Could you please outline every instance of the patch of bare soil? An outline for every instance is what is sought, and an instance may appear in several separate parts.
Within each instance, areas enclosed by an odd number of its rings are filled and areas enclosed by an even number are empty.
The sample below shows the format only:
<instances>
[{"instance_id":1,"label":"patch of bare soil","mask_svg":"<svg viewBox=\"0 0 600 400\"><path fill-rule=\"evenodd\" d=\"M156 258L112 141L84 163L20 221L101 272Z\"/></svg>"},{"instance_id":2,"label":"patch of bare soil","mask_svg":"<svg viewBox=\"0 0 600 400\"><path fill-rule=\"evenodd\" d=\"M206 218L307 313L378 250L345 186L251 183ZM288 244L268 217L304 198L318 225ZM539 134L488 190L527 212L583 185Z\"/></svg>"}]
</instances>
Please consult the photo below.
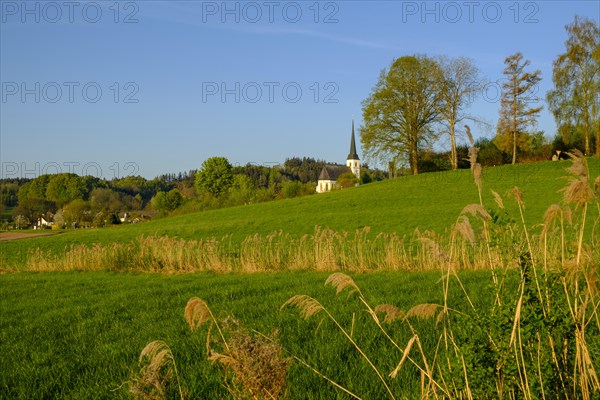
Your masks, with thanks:
<instances>
[{"instance_id":1,"label":"patch of bare soil","mask_svg":"<svg viewBox=\"0 0 600 400\"><path fill-rule=\"evenodd\" d=\"M50 236L58 234L58 232L48 233L37 233L15 232L0 232L0 241L6 241L13 240L30 238L35 237Z\"/></svg>"}]
</instances>

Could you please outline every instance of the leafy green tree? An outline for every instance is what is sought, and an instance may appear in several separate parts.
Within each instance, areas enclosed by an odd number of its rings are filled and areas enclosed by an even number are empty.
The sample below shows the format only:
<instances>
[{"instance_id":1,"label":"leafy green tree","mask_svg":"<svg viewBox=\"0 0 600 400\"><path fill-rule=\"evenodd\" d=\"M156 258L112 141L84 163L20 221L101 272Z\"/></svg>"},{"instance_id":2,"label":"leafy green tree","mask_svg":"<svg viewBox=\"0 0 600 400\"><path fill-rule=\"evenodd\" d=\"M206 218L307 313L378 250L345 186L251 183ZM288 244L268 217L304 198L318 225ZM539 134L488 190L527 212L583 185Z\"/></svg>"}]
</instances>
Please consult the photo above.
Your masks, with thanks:
<instances>
[{"instance_id":1,"label":"leafy green tree","mask_svg":"<svg viewBox=\"0 0 600 400\"><path fill-rule=\"evenodd\" d=\"M89 194L88 186L86 180L75 174L67 173L63 173L61 174L52 175L46 186L46 198L51 201L53 201L60 206L70 202L76 199L86 199Z\"/></svg>"},{"instance_id":2,"label":"leafy green tree","mask_svg":"<svg viewBox=\"0 0 600 400\"><path fill-rule=\"evenodd\" d=\"M159 192L153 197L152 202L152 207L157 210L162 211L172 211L176 209L183 204L184 199L178 189L173 189L168 192Z\"/></svg>"},{"instance_id":3,"label":"leafy green tree","mask_svg":"<svg viewBox=\"0 0 600 400\"><path fill-rule=\"evenodd\" d=\"M24 184L19 188L18 195L18 201L20 202L26 199L46 199L46 188L49 181L50 181L51 175L42 175Z\"/></svg>"},{"instance_id":4,"label":"leafy green tree","mask_svg":"<svg viewBox=\"0 0 600 400\"><path fill-rule=\"evenodd\" d=\"M112 190L107 188L94 188L90 194L89 199L92 210L96 212L104 211L105 213L118 212L127 209L125 205L121 198L122 198L123 194Z\"/></svg>"},{"instance_id":5,"label":"leafy green tree","mask_svg":"<svg viewBox=\"0 0 600 400\"><path fill-rule=\"evenodd\" d=\"M302 195L303 184L299 181L287 181L282 184L281 195L282 198L289 198L298 197Z\"/></svg>"},{"instance_id":6,"label":"leafy green tree","mask_svg":"<svg viewBox=\"0 0 600 400\"><path fill-rule=\"evenodd\" d=\"M336 183L339 188L347 188L356 186L359 182L358 178L351 172L347 172L340 175L337 180Z\"/></svg>"},{"instance_id":7,"label":"leafy green tree","mask_svg":"<svg viewBox=\"0 0 600 400\"><path fill-rule=\"evenodd\" d=\"M89 222L92 222L92 218L91 211L89 203L81 199L75 199L67 204L62 208L64 221L67 226L71 226L82 225Z\"/></svg>"},{"instance_id":8,"label":"leafy green tree","mask_svg":"<svg viewBox=\"0 0 600 400\"><path fill-rule=\"evenodd\" d=\"M52 202L43 199L35 198L26 198L21 201L20 200L18 204L13 210L13 217L20 215L25 217L31 221L35 221L41 216L49 212L56 212L56 204Z\"/></svg>"},{"instance_id":9,"label":"leafy green tree","mask_svg":"<svg viewBox=\"0 0 600 400\"><path fill-rule=\"evenodd\" d=\"M60 228L64 228L66 224L65 225L63 209L59 209L54 215L53 222L55 224Z\"/></svg>"},{"instance_id":10,"label":"leafy green tree","mask_svg":"<svg viewBox=\"0 0 600 400\"><path fill-rule=\"evenodd\" d=\"M572 141L571 134L574 130L566 127L581 126L584 139L584 154L590 154L591 150L590 144L592 133L596 128L596 155L600 155L600 28L596 22L588 18L576 16L574 22L566 26L568 38L565 44L565 53L559 55L553 64L553 81L555 88L547 93L547 101L559 128L558 133L563 137L563 141L568 144Z\"/></svg>"},{"instance_id":11,"label":"leafy green tree","mask_svg":"<svg viewBox=\"0 0 600 400\"><path fill-rule=\"evenodd\" d=\"M527 129L535 124L542 107L529 107L529 103L535 103L539 101L535 93L538 84L541 80L541 71L528 72L524 71L530 64L530 60L523 60L523 55L519 52L505 58L505 68L503 72L506 79L502 86L501 106L495 143L500 150L512 153L512 164L516 163L518 149L528 150L527 145L529 141Z\"/></svg>"},{"instance_id":12,"label":"leafy green tree","mask_svg":"<svg viewBox=\"0 0 600 400\"><path fill-rule=\"evenodd\" d=\"M15 224L16 229L23 229L30 225L30 220L26 217L23 215L19 214L14 217L13 221Z\"/></svg>"},{"instance_id":13,"label":"leafy green tree","mask_svg":"<svg viewBox=\"0 0 600 400\"><path fill-rule=\"evenodd\" d=\"M582 125L573 125L569 123L563 123L565 124L559 125L557 134L553 140L552 147L553 152L559 150L562 152L567 152L573 149L577 149L584 153L585 151L585 141Z\"/></svg>"},{"instance_id":14,"label":"leafy green tree","mask_svg":"<svg viewBox=\"0 0 600 400\"><path fill-rule=\"evenodd\" d=\"M218 197L227 191L233 185L233 179L232 166L225 157L211 157L204 161L200 170L196 173L195 184L198 193L207 193L216 197Z\"/></svg>"},{"instance_id":15,"label":"leafy green tree","mask_svg":"<svg viewBox=\"0 0 600 400\"><path fill-rule=\"evenodd\" d=\"M17 205L18 201L18 194L19 188L18 184L14 183L3 183L0 187L0 204L7 207L13 207Z\"/></svg>"},{"instance_id":16,"label":"leafy green tree","mask_svg":"<svg viewBox=\"0 0 600 400\"><path fill-rule=\"evenodd\" d=\"M418 150L421 145L435 139L433 127L439 120L439 107L441 100L441 91L439 85L442 74L441 69L436 61L425 56L405 56L394 60L389 71L383 70L371 94L363 103L363 117L365 124L361 131L361 141L368 156L383 160L408 159L412 174L418 174Z\"/></svg>"},{"instance_id":17,"label":"leafy green tree","mask_svg":"<svg viewBox=\"0 0 600 400\"><path fill-rule=\"evenodd\" d=\"M498 148L494 143L494 142L486 138L480 138L475 142L475 147L479 148L478 157L478 161L483 167L501 165L505 163L505 154L501 151Z\"/></svg>"},{"instance_id":18,"label":"leafy green tree","mask_svg":"<svg viewBox=\"0 0 600 400\"><path fill-rule=\"evenodd\" d=\"M373 180L372 176L371 175L368 171L362 170L361 173L361 178L360 180L362 184L367 184L372 182Z\"/></svg>"},{"instance_id":19,"label":"leafy green tree","mask_svg":"<svg viewBox=\"0 0 600 400\"><path fill-rule=\"evenodd\" d=\"M318 180L318 177L322 169L326 162L321 160L315 160L314 158L306 157L300 158L296 157L286 159L283 166L283 173L289 178L293 180L298 180L303 183L307 183L311 182L315 184Z\"/></svg>"},{"instance_id":20,"label":"leafy green tree","mask_svg":"<svg viewBox=\"0 0 600 400\"><path fill-rule=\"evenodd\" d=\"M233 178L233 183L229 191L229 204L234 205L240 205L253 203L255 199L255 193L256 191L254 183L251 177L243 173L235 174Z\"/></svg>"},{"instance_id":21,"label":"leafy green tree","mask_svg":"<svg viewBox=\"0 0 600 400\"><path fill-rule=\"evenodd\" d=\"M140 176L127 176L122 178L114 179L110 182L110 186L116 189L119 189L129 194L133 195L144 192L145 188L147 184L147 180Z\"/></svg>"},{"instance_id":22,"label":"leafy green tree","mask_svg":"<svg viewBox=\"0 0 600 400\"><path fill-rule=\"evenodd\" d=\"M129 176L118 179L114 179L110 181L109 186L112 189L128 196L134 197L140 195L143 203L146 203L150 201L154 195L160 191L168 191L173 188L173 184L169 184L163 180L156 178L152 180L147 180L140 176Z\"/></svg>"},{"instance_id":23,"label":"leafy green tree","mask_svg":"<svg viewBox=\"0 0 600 400\"><path fill-rule=\"evenodd\" d=\"M92 220L92 224L90 224L94 227L98 227L99 228L104 227L108 224L107 219L107 215L106 213L102 211L97 211L99 212L95 212ZM56 214L54 220L57 224Z\"/></svg>"}]
</instances>

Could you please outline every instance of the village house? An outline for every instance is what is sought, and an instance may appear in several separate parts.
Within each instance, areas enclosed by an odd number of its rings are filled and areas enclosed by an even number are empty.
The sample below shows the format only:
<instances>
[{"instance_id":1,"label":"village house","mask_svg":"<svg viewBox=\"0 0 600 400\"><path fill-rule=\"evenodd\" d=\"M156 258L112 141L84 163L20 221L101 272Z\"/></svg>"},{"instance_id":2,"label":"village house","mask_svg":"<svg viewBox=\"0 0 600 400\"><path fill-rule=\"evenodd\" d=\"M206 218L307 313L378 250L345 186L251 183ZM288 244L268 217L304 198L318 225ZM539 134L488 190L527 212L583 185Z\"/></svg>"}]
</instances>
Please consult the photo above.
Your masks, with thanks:
<instances>
[{"instance_id":1,"label":"village house","mask_svg":"<svg viewBox=\"0 0 600 400\"><path fill-rule=\"evenodd\" d=\"M48 213L48 214L40 216L38 219L33 225L33 229L36 230L36 229L51 228L53 224L53 219L54 215L52 213Z\"/></svg>"}]
</instances>

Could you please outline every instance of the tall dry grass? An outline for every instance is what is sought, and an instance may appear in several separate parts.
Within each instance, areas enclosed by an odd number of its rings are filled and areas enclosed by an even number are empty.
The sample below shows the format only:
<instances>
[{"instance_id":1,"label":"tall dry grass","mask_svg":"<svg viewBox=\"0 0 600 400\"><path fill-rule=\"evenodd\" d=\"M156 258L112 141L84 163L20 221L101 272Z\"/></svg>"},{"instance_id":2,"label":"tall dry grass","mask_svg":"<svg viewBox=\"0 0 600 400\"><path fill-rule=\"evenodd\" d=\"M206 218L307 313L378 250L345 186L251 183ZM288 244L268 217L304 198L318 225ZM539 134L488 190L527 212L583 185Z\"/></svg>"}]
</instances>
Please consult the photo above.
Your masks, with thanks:
<instances>
[{"instance_id":1,"label":"tall dry grass","mask_svg":"<svg viewBox=\"0 0 600 400\"><path fill-rule=\"evenodd\" d=\"M206 333L206 356L208 360L220 366L223 372L223 383L234 400L258 400L267 399L272 400L284 398L286 394L286 378L291 358L284 355L283 349L277 340L277 331L268 336L247 330L238 320L230 317L218 320L205 301L194 296L188 302L184 311L184 316L189 328L194 332L203 326L208 326ZM135 398L146 399L167 399L169 394L173 395L176 391L168 389L176 384L178 396L182 399L189 396L187 392L181 388L174 358L169 347L163 341L152 341L142 351L140 357L140 370L127 382L130 392ZM213 329L217 329L218 335L211 335Z\"/></svg>"},{"instance_id":2,"label":"tall dry grass","mask_svg":"<svg viewBox=\"0 0 600 400\"><path fill-rule=\"evenodd\" d=\"M318 300L306 295L295 295L281 306L297 308L304 319L323 313L352 345L374 373L372 379L379 379L391 400L402 395L391 390L392 382L409 363L418 371L422 399L596 399L600 398L600 381L598 374L600 351L600 259L596 228L600 222L599 179L590 182L586 159L580 154L571 154L574 163L568 170L568 184L563 190L563 203L549 206L542 227L529 228L523 213L525 201L518 187L511 190L511 197L518 207L517 223L493 227L491 214L483 207L481 167L477 163L477 147L469 152L481 203L466 206L459 215L453 228L449 244L424 235L421 239L440 262L442 302L438 304L416 304L406 311L390 303L373 307L367 302L366 297L350 276L338 272L331 275L324 284L334 286L337 294L347 291L356 296L374 323L374 327L396 348L397 366L389 372L372 363L371 358L334 316ZM473 304L456 271L472 258L492 270L493 305ZM458 285L468 305L467 309L457 310L448 302L451 281ZM404 346L396 342L391 333L395 323L404 324L412 334ZM412 322L416 319L436 319L436 329L419 332ZM436 346L426 349L422 344L421 338L437 335ZM519 274L518 291L506 283L508 274ZM498 209L504 209L504 199L495 192L494 196ZM312 371L323 377L318 367L301 361ZM589 208L596 208L598 212L590 223ZM348 393L341 382L332 382L334 386ZM479 234L482 245L472 246ZM472 221L479 224L478 234L473 228ZM474 257L464 251L477 250ZM353 398L360 398L360 394L350 393Z\"/></svg>"},{"instance_id":3,"label":"tall dry grass","mask_svg":"<svg viewBox=\"0 0 600 400\"><path fill-rule=\"evenodd\" d=\"M473 173L480 202L464 206L448 236L416 232L409 241L384 233L371 238L367 228L352 236L318 228L311 234L296 240L280 231L264 237L257 235L247 238L237 253L219 253L220 249L232 249L210 240L218 254L209 260L222 270L259 271L285 268L298 269L363 271L377 269L440 270L441 302L416 304L404 309L392 304L370 305L366 295L349 275L338 271L328 277L324 284L334 287L336 294L347 293L358 298L361 309L354 312L365 312L374 323L346 326L317 299L302 293L291 297L280 308L296 308L303 319L323 315L351 346L390 399L402 398L405 393L396 393L394 382L410 365L414 372L408 372L409 379L417 379L421 399L598 399L600 395L599 363L600 351L600 252L596 228L600 224L599 179L590 183L586 159L574 153L562 203L549 205L542 226L529 228L523 212L526 203L519 189L515 188L504 198L493 191L496 209L485 208L482 195L484 185L475 147L470 152ZM225 384L234 398L280 398L285 396L285 375L290 361L275 338L245 331L235 319L217 320L203 300L191 298L185 310L186 321L192 330L208 323L206 346L209 359L222 365L225 372ZM188 242L164 238L164 250L174 248L173 262L157 261L162 252L146 249L133 259L176 271L207 259L188 250ZM493 300L488 304L475 304L457 274L460 269L487 269L492 271ZM384 358L392 357L394 367L386 369L373 360L382 360L381 355L370 354L360 342L356 329L364 329L390 343L396 352L384 354ZM353 392L299 356L293 354L292 358L348 396L361 400L363 394ZM450 302L450 286L459 289L467 305L460 310ZM518 212L514 219L502 218L506 201L515 202ZM408 329L409 337L401 342L394 333L399 323ZM435 326L419 331L416 319L435 319ZM157 382L164 387L167 381L151 374L150 383ZM139 240L153 248L155 237ZM506 282L516 275L517 287ZM164 376L172 379L172 373L167 369ZM214 327L220 335L210 336ZM173 240L180 246L169 246ZM587 212L596 208L597 214Z\"/></svg>"},{"instance_id":4,"label":"tall dry grass","mask_svg":"<svg viewBox=\"0 0 600 400\"><path fill-rule=\"evenodd\" d=\"M490 265L499 266L514 264L512 260L506 258L507 248L503 245L505 232L497 235L493 248L483 234L480 226L487 211L478 212L476 205L467 206L448 235L415 231L410 237L401 237L394 233L371 234L368 227L358 230L352 234L316 227L313 233L297 237L280 231L267 235L253 235L246 238L239 244L233 244L229 238L201 240L186 240L172 237L142 236L131 242L87 245L72 245L59 252L35 248L28 252L25 268L30 271L106 270L178 273L208 271L219 273L238 272L250 273L255 272L289 270L340 271L364 272L382 270L392 271L397 270L416 271L444 269L449 255L440 249L451 249L456 268L467 270L489 269ZM549 239L546 250L548 258L554 259L560 256L554 244L552 235L547 235ZM543 252L543 244L533 243L535 252Z\"/></svg>"}]
</instances>

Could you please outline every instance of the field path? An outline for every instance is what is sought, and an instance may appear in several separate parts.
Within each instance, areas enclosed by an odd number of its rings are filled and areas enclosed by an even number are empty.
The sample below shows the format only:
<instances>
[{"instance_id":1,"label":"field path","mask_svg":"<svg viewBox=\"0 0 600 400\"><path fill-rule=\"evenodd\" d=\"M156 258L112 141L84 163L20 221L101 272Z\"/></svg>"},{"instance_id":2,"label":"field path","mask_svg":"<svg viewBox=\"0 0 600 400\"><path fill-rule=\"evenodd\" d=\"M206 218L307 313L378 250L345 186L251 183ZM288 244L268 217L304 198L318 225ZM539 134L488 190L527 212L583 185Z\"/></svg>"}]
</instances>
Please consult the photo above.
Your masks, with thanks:
<instances>
[{"instance_id":1,"label":"field path","mask_svg":"<svg viewBox=\"0 0 600 400\"><path fill-rule=\"evenodd\" d=\"M51 236L58 234L60 232L48 233L33 233L11 232L0 232L0 241L7 241L21 239L25 239L34 237Z\"/></svg>"}]
</instances>

